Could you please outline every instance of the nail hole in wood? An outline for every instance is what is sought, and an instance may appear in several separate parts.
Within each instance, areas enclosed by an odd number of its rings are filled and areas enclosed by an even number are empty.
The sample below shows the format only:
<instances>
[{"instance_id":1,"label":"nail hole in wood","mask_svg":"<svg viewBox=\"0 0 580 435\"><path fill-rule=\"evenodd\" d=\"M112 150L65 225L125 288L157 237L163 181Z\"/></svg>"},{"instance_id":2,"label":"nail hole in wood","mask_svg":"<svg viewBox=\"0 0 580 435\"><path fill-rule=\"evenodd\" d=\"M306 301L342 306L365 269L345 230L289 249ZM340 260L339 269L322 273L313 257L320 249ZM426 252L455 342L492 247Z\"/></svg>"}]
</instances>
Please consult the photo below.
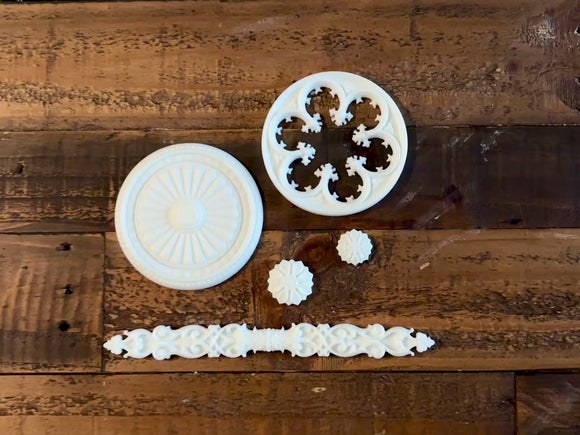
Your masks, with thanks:
<instances>
[{"instance_id":1,"label":"nail hole in wood","mask_svg":"<svg viewBox=\"0 0 580 435\"><path fill-rule=\"evenodd\" d=\"M463 195L461 192L455 185L451 184L451 185L447 186L445 190L444 191L444 196L445 200L449 203L456 204L461 203L463 199Z\"/></svg>"},{"instance_id":2,"label":"nail hole in wood","mask_svg":"<svg viewBox=\"0 0 580 435\"><path fill-rule=\"evenodd\" d=\"M65 332L70 329L70 324L66 321L62 321L58 322L57 326L60 331Z\"/></svg>"},{"instance_id":3,"label":"nail hole in wood","mask_svg":"<svg viewBox=\"0 0 580 435\"><path fill-rule=\"evenodd\" d=\"M57 248L57 250L62 251L67 251L71 250L72 246L72 244L68 242L62 242Z\"/></svg>"},{"instance_id":4,"label":"nail hole in wood","mask_svg":"<svg viewBox=\"0 0 580 435\"><path fill-rule=\"evenodd\" d=\"M18 175L22 175L24 172L25 166L25 162L23 161L19 161L14 171L14 174Z\"/></svg>"},{"instance_id":5,"label":"nail hole in wood","mask_svg":"<svg viewBox=\"0 0 580 435\"><path fill-rule=\"evenodd\" d=\"M65 295L69 295L73 294L74 291L73 290L71 284L66 284L62 289L62 290Z\"/></svg>"},{"instance_id":6,"label":"nail hole in wood","mask_svg":"<svg viewBox=\"0 0 580 435\"><path fill-rule=\"evenodd\" d=\"M580 36L580 26L578 26L575 30L574 34L575 33L577 36Z\"/></svg>"}]
</instances>

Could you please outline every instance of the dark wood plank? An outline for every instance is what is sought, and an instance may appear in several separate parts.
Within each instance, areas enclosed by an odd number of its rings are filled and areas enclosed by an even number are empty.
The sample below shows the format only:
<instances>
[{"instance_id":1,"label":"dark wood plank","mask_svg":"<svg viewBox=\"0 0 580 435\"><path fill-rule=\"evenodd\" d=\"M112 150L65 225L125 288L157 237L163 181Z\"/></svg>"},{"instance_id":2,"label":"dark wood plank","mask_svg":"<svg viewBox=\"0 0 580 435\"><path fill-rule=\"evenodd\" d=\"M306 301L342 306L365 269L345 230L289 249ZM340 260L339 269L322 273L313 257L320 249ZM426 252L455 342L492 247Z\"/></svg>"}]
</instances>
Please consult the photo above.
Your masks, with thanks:
<instances>
[{"instance_id":1,"label":"dark wood plank","mask_svg":"<svg viewBox=\"0 0 580 435\"><path fill-rule=\"evenodd\" d=\"M104 243L103 235L0 235L0 372L68 372L101 371L101 351Z\"/></svg>"},{"instance_id":2,"label":"dark wood plank","mask_svg":"<svg viewBox=\"0 0 580 435\"><path fill-rule=\"evenodd\" d=\"M171 371L394 370L519 370L580 368L580 230L559 230L546 231L507 230L433 231L368 231L376 249L368 263L355 267L340 262L335 247L339 233L285 232L264 232L257 250L250 262L234 277L218 287L198 292L182 292L159 288L135 272L122 255L112 234L108 235L105 337L127 330L164 324L178 328L192 322L199 324L243 322L260 327L289 327L293 322L334 323L350 322L362 326L374 323L412 327L433 337L438 345L426 353L410 358L293 358L288 354L256 354L243 359L207 358L192 360L177 358L166 361L125 359L109 354L105 354L106 370L116 372ZM315 274L314 293L299 306L284 306L277 303L267 290L267 273L283 257L303 260Z\"/></svg>"},{"instance_id":3,"label":"dark wood plank","mask_svg":"<svg viewBox=\"0 0 580 435\"><path fill-rule=\"evenodd\" d=\"M566 374L529 374L516 376L517 402L517 421L518 433L523 435L576 434L580 433L580 373L568 373Z\"/></svg>"},{"instance_id":4,"label":"dark wood plank","mask_svg":"<svg viewBox=\"0 0 580 435\"><path fill-rule=\"evenodd\" d=\"M0 232L49 231L96 231L113 229L114 202L123 179L138 161L155 150L173 143L188 142L210 143L231 153L246 165L260 186L265 207L265 229L360 229L519 228L580 227L580 171L580 127L515 127L511 128L410 128L410 154L404 174L388 197L365 212L341 218L328 218L311 214L291 205L274 187L267 175L262 162L259 130L204 131L140 131L4 133L0 137Z\"/></svg>"},{"instance_id":5,"label":"dark wood plank","mask_svg":"<svg viewBox=\"0 0 580 435\"><path fill-rule=\"evenodd\" d=\"M167 374L101 376L5 376L0 378L0 429L25 427L39 430L38 425L49 423L60 429L69 418L70 423L88 428L89 433L173 433L196 427L196 433L242 434L297 433L380 433L395 428L392 433L444 433L461 428L463 434L512 434L514 422L514 391L513 374L427 374L329 373L259 374Z\"/></svg>"},{"instance_id":6,"label":"dark wood plank","mask_svg":"<svg viewBox=\"0 0 580 435\"><path fill-rule=\"evenodd\" d=\"M576 34L580 12L577 0L488 0L485 4L452 0L431 0L376 2L353 0L318 2L302 0L291 2L133 2L108 5L90 3L1 5L0 52L0 123L6 129L260 128L271 104L283 89L305 75L324 70L346 70L366 76L384 87L398 100L410 125L520 124L579 123L580 91L576 79L580 65L579 57L574 55L580 46L580 40Z\"/></svg>"}]
</instances>

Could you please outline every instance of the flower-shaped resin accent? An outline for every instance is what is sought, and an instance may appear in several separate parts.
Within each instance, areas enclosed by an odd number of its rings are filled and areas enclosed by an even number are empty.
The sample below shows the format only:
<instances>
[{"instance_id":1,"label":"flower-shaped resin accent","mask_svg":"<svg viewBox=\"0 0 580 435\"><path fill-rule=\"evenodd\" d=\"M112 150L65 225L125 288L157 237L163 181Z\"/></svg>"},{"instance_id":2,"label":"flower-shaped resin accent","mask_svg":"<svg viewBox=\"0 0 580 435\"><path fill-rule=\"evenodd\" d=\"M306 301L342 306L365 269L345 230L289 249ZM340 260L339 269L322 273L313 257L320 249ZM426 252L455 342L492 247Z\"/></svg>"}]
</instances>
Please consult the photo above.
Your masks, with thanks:
<instances>
[{"instance_id":1,"label":"flower-shaped resin accent","mask_svg":"<svg viewBox=\"0 0 580 435\"><path fill-rule=\"evenodd\" d=\"M341 259L350 264L357 265L369 259L372 249L372 244L368 235L363 232L353 229L341 235L337 245L337 250Z\"/></svg>"},{"instance_id":2,"label":"flower-shaped resin accent","mask_svg":"<svg viewBox=\"0 0 580 435\"><path fill-rule=\"evenodd\" d=\"M301 261L289 260L282 260L269 272L268 289L279 303L290 305L297 305L308 297L312 293L313 279L313 275L305 265Z\"/></svg>"}]
</instances>

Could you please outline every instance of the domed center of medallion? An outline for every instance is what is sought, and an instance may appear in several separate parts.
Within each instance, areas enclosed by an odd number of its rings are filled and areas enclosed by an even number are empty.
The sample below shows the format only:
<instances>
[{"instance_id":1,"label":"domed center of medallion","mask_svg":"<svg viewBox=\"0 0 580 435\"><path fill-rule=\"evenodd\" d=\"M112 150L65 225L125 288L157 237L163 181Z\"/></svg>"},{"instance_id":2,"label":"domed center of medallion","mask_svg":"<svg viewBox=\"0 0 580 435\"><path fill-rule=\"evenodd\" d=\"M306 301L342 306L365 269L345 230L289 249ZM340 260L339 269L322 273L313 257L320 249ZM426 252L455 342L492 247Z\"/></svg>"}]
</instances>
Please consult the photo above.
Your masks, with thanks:
<instances>
[{"instance_id":1,"label":"domed center of medallion","mask_svg":"<svg viewBox=\"0 0 580 435\"><path fill-rule=\"evenodd\" d=\"M169 208L168 213L168 218L169 222L173 228L179 231L191 231L201 228L205 223L207 214L205 205L200 201L194 198L185 198L174 202Z\"/></svg>"}]
</instances>

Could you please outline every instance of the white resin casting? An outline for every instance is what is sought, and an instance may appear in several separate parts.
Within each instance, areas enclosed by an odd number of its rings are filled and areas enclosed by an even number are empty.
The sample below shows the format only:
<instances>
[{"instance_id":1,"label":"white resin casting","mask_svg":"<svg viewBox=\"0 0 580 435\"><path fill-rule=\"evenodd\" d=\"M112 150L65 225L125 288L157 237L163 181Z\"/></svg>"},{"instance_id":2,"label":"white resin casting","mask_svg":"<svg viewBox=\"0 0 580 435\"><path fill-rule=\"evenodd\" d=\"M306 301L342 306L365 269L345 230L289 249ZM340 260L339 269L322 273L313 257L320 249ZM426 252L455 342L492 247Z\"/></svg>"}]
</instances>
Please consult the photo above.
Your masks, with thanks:
<instances>
[{"instance_id":1,"label":"white resin casting","mask_svg":"<svg viewBox=\"0 0 580 435\"><path fill-rule=\"evenodd\" d=\"M316 325L302 323L287 329L250 329L244 324L230 324L223 327L216 325L205 327L197 325L189 325L173 331L169 326L159 326L151 331L141 329L125 331L124 335L115 335L103 345L106 349L119 356L125 351L124 357L143 358L151 355L158 360L163 360L175 355L187 358L214 357L224 356L232 358L246 356L249 351L257 352L288 351L294 356L307 357L316 355L326 357L331 355L346 357L364 354L374 358L382 358L387 354L398 357L410 355L414 356L413 348L420 353L425 351L434 345L434 340L421 332L412 337L414 330L401 327L393 327L386 330L382 325L376 324L363 328L348 324L340 324L332 327L326 324Z\"/></svg>"},{"instance_id":2,"label":"white resin casting","mask_svg":"<svg viewBox=\"0 0 580 435\"><path fill-rule=\"evenodd\" d=\"M313 275L305 265L301 261L289 260L282 260L269 272L268 289L275 299L282 304L292 305L297 305L308 297L312 293L313 279Z\"/></svg>"},{"instance_id":3,"label":"white resin casting","mask_svg":"<svg viewBox=\"0 0 580 435\"><path fill-rule=\"evenodd\" d=\"M142 274L158 284L176 289L195 290L217 285L235 274L249 259L256 247L261 233L263 218L263 211L259 191L252 177L243 165L231 155L217 148L201 144L180 144L163 148L153 153L138 163L125 180L118 196L115 212L115 227L121 248L132 265Z\"/></svg>"},{"instance_id":4,"label":"white resin casting","mask_svg":"<svg viewBox=\"0 0 580 435\"><path fill-rule=\"evenodd\" d=\"M265 122L262 135L262 153L266 169L274 185L287 199L300 208L316 214L332 216L339 216L357 213L374 205L387 195L396 183L402 172L407 154L407 132L402 114L393 100L384 90L370 80L354 74L343 72L324 72L305 77L293 84L280 95L271 108ZM332 121L337 127L344 125L354 117L347 109L352 102L362 103L364 99L370 99L371 105L380 109L377 126L369 130L361 123L353 133L352 141L361 147L370 147L372 139L379 139L384 147L391 147L392 153L389 158L387 167L372 171L365 168L366 157L354 155L347 158L346 167L349 176L358 175L363 182L358 188L359 196L346 198L346 202L340 201L335 191L331 192L329 183L338 180L336 169L329 163L321 165L314 173L319 179L318 185L307 187L305 191L298 190L295 182L288 180L292 163L298 161L305 165L309 165L317 151L309 144L300 142L295 150L286 149L286 144L277 137L282 131L280 124L285 121L299 120L303 122L302 132L320 132L322 128L320 114L310 115L305 106L311 102L311 92L320 93L324 87L329 89L332 95L339 98L339 108L329 110Z\"/></svg>"},{"instance_id":5,"label":"white resin casting","mask_svg":"<svg viewBox=\"0 0 580 435\"><path fill-rule=\"evenodd\" d=\"M337 250L341 259L346 262L353 265L357 265L369 259L372 249L372 244L368 235L363 232L354 229L344 233L343 233L339 239L337 246Z\"/></svg>"}]
</instances>

